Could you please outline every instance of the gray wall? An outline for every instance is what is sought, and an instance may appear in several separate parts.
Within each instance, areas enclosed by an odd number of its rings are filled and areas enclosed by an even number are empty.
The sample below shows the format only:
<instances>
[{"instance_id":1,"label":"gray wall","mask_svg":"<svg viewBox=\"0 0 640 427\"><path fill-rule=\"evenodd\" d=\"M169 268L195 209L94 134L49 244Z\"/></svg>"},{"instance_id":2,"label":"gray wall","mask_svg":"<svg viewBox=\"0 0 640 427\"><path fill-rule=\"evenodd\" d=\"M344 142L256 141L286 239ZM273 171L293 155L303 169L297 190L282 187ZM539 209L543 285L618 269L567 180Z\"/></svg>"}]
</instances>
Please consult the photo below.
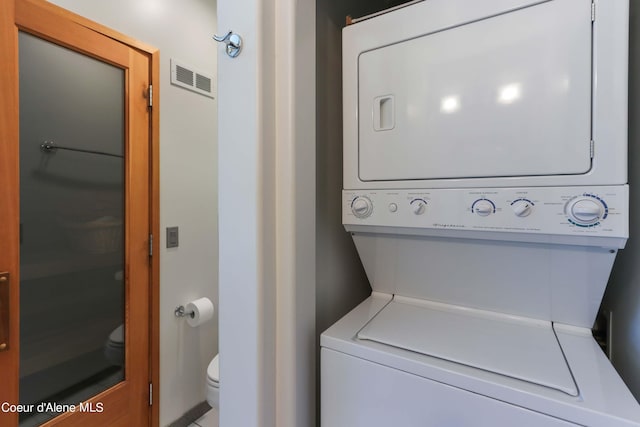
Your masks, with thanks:
<instances>
[{"instance_id":1,"label":"gray wall","mask_svg":"<svg viewBox=\"0 0 640 427\"><path fill-rule=\"evenodd\" d=\"M630 195L630 238L625 249L619 252L603 303L603 310L612 310L612 362L637 399L640 399L640 222L634 220L640 213L640 66L640 2L630 0L630 47L629 70L629 173Z\"/></svg>"}]
</instances>

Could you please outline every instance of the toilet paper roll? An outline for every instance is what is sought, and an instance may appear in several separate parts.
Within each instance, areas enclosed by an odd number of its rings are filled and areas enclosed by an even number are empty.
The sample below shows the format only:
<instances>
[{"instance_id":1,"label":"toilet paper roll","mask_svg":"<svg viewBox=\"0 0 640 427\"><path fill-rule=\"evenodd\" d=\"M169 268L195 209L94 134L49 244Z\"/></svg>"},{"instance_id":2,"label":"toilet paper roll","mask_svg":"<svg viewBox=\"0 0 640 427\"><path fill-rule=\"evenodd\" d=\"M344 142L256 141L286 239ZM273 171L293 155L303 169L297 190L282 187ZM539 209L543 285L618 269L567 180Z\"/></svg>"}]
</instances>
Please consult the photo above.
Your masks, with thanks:
<instances>
[{"instance_id":1,"label":"toilet paper roll","mask_svg":"<svg viewBox=\"0 0 640 427\"><path fill-rule=\"evenodd\" d=\"M187 322L190 326L195 327L200 325L208 321L213 318L214 312L214 307L212 302L208 298L204 297L193 301L186 304L185 309L186 313L190 313L193 312L193 315L187 315L186 318Z\"/></svg>"}]
</instances>

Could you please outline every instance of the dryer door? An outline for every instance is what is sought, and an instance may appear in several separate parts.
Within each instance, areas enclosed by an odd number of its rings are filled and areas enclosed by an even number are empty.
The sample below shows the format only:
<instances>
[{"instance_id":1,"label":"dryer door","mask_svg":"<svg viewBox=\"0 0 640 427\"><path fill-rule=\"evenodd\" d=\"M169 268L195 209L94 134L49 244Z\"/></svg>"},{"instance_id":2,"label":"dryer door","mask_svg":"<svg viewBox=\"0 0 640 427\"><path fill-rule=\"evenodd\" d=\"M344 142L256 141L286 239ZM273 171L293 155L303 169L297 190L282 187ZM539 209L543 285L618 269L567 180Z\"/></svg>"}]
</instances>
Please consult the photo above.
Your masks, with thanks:
<instances>
[{"instance_id":1,"label":"dryer door","mask_svg":"<svg viewBox=\"0 0 640 427\"><path fill-rule=\"evenodd\" d=\"M374 181L582 174L591 169L592 22L589 2L582 0L553 0L444 29L361 53L358 60L359 178L363 181Z\"/></svg>"}]
</instances>

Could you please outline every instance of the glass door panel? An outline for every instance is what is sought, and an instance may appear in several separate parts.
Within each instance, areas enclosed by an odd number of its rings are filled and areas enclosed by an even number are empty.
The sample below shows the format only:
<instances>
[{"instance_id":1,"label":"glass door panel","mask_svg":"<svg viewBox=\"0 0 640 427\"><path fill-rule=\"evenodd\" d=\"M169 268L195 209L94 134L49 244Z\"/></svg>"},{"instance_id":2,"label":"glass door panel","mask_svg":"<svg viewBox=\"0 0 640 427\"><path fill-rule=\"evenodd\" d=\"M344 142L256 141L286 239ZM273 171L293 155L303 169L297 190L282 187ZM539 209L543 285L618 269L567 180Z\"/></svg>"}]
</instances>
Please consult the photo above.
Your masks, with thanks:
<instances>
[{"instance_id":1,"label":"glass door panel","mask_svg":"<svg viewBox=\"0 0 640 427\"><path fill-rule=\"evenodd\" d=\"M125 301L124 272L125 164L125 70L20 31L19 39L20 155L20 405L34 405L52 403L76 405L124 380L124 323ZM20 415L20 426L38 425L60 414L53 408L37 407L33 412Z\"/></svg>"}]
</instances>

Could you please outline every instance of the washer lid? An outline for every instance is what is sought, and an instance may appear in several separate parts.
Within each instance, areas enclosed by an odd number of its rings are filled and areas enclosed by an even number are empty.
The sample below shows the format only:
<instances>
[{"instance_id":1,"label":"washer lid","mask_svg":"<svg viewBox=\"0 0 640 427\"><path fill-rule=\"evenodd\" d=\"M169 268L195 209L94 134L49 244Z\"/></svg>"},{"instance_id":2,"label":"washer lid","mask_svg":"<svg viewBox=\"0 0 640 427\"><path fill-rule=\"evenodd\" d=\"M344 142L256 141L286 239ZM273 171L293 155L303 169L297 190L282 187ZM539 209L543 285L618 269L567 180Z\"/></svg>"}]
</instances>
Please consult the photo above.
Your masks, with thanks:
<instances>
[{"instance_id":1,"label":"washer lid","mask_svg":"<svg viewBox=\"0 0 640 427\"><path fill-rule=\"evenodd\" d=\"M573 396L578 396L578 390L550 322L536 320L404 297L395 296L393 300L372 319L357 335L358 339L368 340L455 362L558 390Z\"/></svg>"},{"instance_id":2,"label":"washer lid","mask_svg":"<svg viewBox=\"0 0 640 427\"><path fill-rule=\"evenodd\" d=\"M213 359L208 366L207 370L207 374L208 378L209 379L215 382L219 382L219 354L217 354Z\"/></svg>"}]
</instances>

